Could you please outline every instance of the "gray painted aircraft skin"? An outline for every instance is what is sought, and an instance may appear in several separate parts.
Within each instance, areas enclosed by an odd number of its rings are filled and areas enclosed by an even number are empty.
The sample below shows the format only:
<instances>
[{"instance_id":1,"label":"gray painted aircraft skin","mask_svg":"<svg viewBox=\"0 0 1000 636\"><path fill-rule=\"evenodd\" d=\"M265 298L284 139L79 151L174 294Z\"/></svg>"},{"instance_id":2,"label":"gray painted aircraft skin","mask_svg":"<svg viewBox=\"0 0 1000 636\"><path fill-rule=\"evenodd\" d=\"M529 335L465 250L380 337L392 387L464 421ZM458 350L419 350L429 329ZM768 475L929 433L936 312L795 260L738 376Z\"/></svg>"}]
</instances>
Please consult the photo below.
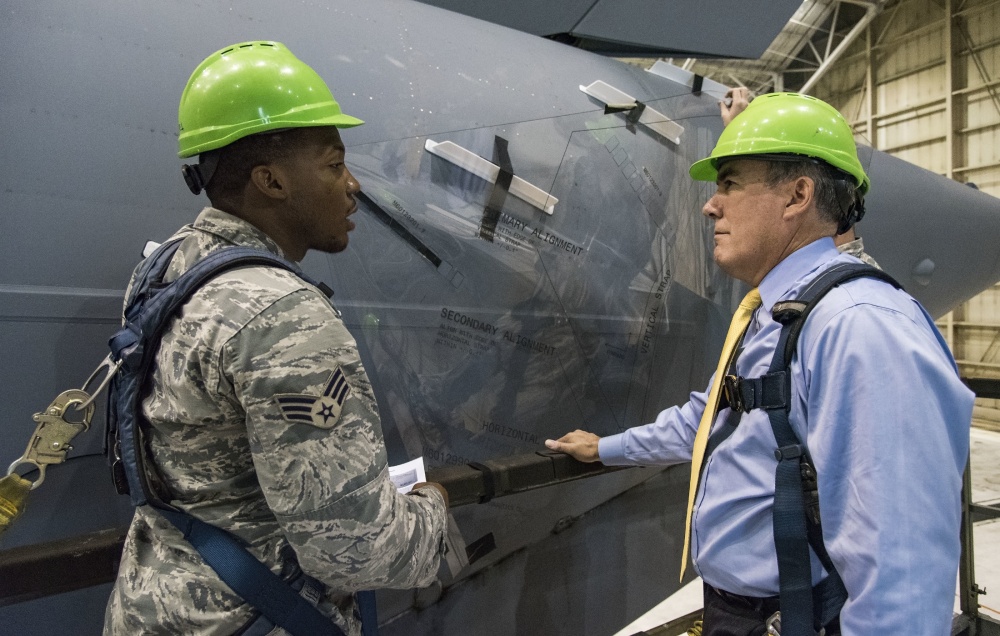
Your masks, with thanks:
<instances>
[{"instance_id":1,"label":"gray painted aircraft skin","mask_svg":"<svg viewBox=\"0 0 1000 636\"><path fill-rule=\"evenodd\" d=\"M646 421L706 385L728 321L743 291L712 263L712 225L699 212L715 185L691 181L687 167L710 151L721 129L715 84L696 96L679 70L678 81L519 32L410 1L268 3L86 2L38 1L5 7L0 32L3 71L0 190L0 400L4 406L0 466L19 456L35 425L30 418L62 390L80 386L106 351L106 340L118 323L124 286L146 240L162 241L208 203L186 191L176 157L176 106L188 75L203 57L227 44L254 39L278 39L325 77L346 112L364 118L367 125L343 132L351 168L381 213L364 204L347 252L332 256L310 253L303 267L332 286L377 391L391 464L422 455L431 467L541 450L543 440L580 426L606 435ZM492 532L497 547L441 589L380 594L384 634L612 634L677 588L688 469L625 471L454 510L468 543ZM868 166L873 185L861 230L870 253L937 316L999 279L1000 201L875 151ZM50 541L128 523L129 501L115 494L101 455L101 415L78 439L68 464L52 468L0 548ZM99 633L109 587L105 585L0 609L3 630L18 634ZM492 233L482 231L491 183L425 149L447 141L491 161L498 136L507 141L513 174L558 200L548 214L510 192ZM600 79L684 128L673 141L579 90Z\"/></svg>"},{"instance_id":2,"label":"gray painted aircraft skin","mask_svg":"<svg viewBox=\"0 0 1000 636\"><path fill-rule=\"evenodd\" d=\"M536 35L556 38L584 50L624 57L712 57L755 59L761 57L802 3L798 0L679 0L550 0L541 3L530 0L419 0L425 3Z\"/></svg>"}]
</instances>

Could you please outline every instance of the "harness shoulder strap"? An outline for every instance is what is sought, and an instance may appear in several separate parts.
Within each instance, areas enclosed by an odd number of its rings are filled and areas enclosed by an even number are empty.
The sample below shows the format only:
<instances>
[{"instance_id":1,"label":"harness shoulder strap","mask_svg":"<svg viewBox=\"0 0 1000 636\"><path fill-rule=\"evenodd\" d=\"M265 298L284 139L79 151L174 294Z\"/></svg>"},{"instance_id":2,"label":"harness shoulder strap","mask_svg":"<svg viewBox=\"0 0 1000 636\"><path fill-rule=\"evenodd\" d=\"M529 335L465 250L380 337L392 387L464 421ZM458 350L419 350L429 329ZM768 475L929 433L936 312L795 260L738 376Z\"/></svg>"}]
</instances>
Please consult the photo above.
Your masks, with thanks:
<instances>
[{"instance_id":1,"label":"harness shoulder strap","mask_svg":"<svg viewBox=\"0 0 1000 636\"><path fill-rule=\"evenodd\" d=\"M139 429L144 384L151 370L163 333L178 310L206 282L222 273L236 268L263 265L287 269L316 287L321 285L304 274L296 265L273 254L246 247L225 248L211 254L191 267L168 286L162 282L172 257L179 246L181 238L161 245L140 267L125 312L124 326L108 341L114 362L122 361L122 368L112 381L108 407L109 437L113 431L119 444L113 447L122 461L128 489L134 505L139 506L156 499L148 480L148 473L138 465L142 460Z\"/></svg>"},{"instance_id":2,"label":"harness shoulder strap","mask_svg":"<svg viewBox=\"0 0 1000 636\"><path fill-rule=\"evenodd\" d=\"M899 290L903 288L893 277L879 269L863 263L842 263L828 269L814 279L801 293L797 299L776 303L772 310L772 315L777 322L794 330L787 341L783 350L779 349L786 366L790 363L797 341L806 319L821 299L834 288L848 281L864 277L876 278L888 283ZM772 372L776 363L772 362Z\"/></svg>"},{"instance_id":3,"label":"harness shoulder strap","mask_svg":"<svg viewBox=\"0 0 1000 636\"><path fill-rule=\"evenodd\" d=\"M783 327L767 374L760 379L782 384L783 402L751 407L767 410L777 444L773 526L779 570L780 601L782 632L785 636L813 635L839 613L847 597L846 589L823 544L815 471L806 447L798 438L790 424L789 415L791 405L790 364L807 317L826 294L838 285L860 277L873 277L883 280L897 288L902 288L894 279L880 270L864 264L841 264L826 270L804 289L797 299L776 304L771 313ZM811 544L830 575L813 590L809 548Z\"/></svg>"},{"instance_id":4,"label":"harness shoulder strap","mask_svg":"<svg viewBox=\"0 0 1000 636\"><path fill-rule=\"evenodd\" d=\"M294 264L273 254L246 247L224 248L205 257L171 283L164 285L163 278L183 237L163 244L139 266L126 307L124 325L109 341L114 361L122 361L121 369L111 383L107 409L106 451L113 452L112 472L120 494L129 493L134 506L150 505L172 523L194 547L225 584L275 624L295 635L343 636L343 632L313 605L251 554L236 537L221 529L206 523L162 501L152 484L144 459L142 402L144 391L163 333L178 310L206 282L222 273L236 268L262 265L283 268L324 291L329 289L307 276Z\"/></svg>"}]
</instances>

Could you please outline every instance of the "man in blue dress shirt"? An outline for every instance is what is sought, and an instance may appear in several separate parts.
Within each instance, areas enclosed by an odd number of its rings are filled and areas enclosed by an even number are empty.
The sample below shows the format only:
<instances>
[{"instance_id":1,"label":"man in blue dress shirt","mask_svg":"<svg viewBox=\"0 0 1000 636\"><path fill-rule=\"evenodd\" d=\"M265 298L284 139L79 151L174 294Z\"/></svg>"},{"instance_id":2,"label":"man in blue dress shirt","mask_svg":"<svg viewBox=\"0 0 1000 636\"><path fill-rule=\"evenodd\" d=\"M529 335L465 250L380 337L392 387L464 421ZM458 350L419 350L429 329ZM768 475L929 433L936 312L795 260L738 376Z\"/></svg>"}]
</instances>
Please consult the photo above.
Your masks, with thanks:
<instances>
[{"instance_id":1,"label":"man in blue dress shirt","mask_svg":"<svg viewBox=\"0 0 1000 636\"><path fill-rule=\"evenodd\" d=\"M927 312L910 296L880 280L861 277L834 288L807 318L791 363L792 385L790 423L809 451L817 471L824 544L848 591L838 621L827 624L827 634L945 635L950 629L959 556L960 492L969 449L969 429L974 396L959 380L954 360ZM710 157L692 165L692 178L717 182L717 190L702 210L715 224L714 260L729 275L759 290L763 302L753 316L735 366L737 375L751 379L767 373L782 326L770 316L775 302L795 298L818 274L840 263L858 263L853 256L838 253L832 237L852 222L851 214L869 186L847 123L835 109L815 98L792 93L760 96L725 129ZM705 635L764 634L764 623L776 608L779 581L772 523L777 445L766 410L745 413L734 433L705 459L692 515L691 550L694 566L706 584ZM603 438L579 429L545 445L584 461L618 465L666 465L688 461L714 376L705 391L692 393L688 403L661 411L655 422ZM815 554L811 553L814 586L828 576ZM713 427L718 427L731 411L721 407Z\"/></svg>"}]
</instances>

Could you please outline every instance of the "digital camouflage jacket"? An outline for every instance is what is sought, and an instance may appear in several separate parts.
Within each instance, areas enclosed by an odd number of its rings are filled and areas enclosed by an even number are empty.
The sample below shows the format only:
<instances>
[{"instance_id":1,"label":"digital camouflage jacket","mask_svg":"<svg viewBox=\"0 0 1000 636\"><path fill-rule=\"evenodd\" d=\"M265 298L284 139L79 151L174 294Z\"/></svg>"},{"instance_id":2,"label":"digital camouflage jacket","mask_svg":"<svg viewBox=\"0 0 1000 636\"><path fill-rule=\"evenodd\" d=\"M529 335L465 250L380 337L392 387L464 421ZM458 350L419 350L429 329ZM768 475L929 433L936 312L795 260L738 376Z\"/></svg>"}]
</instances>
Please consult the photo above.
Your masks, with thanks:
<instances>
[{"instance_id":1,"label":"digital camouflage jacket","mask_svg":"<svg viewBox=\"0 0 1000 636\"><path fill-rule=\"evenodd\" d=\"M148 422L148 461L163 500L242 539L256 557L287 578L295 577L298 567L327 585L330 591L319 607L351 636L361 633L350 593L364 589L420 587L431 583L437 573L447 522L444 500L434 488L421 489L409 496L399 494L387 476L387 460L376 402L354 341L325 295L287 270L254 266L223 273L197 291L164 335L143 410ZM148 506L137 510L128 533L118 576L106 611L105 634L231 634L255 619L256 612L231 591L169 522ZM175 236L185 236L165 278L170 281L211 252L233 244L282 253L277 244L253 225L219 210L207 207L192 225L183 227Z\"/></svg>"}]
</instances>

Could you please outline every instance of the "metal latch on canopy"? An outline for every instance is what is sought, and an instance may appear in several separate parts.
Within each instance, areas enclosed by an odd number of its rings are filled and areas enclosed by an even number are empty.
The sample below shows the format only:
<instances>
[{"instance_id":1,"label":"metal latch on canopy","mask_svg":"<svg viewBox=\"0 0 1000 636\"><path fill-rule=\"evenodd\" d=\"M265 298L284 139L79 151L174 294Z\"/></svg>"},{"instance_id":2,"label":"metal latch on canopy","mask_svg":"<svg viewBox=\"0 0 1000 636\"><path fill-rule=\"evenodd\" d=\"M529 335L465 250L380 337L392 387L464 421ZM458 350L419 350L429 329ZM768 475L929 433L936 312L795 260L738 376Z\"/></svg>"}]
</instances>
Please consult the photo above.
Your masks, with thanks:
<instances>
[{"instance_id":1,"label":"metal latch on canopy","mask_svg":"<svg viewBox=\"0 0 1000 636\"><path fill-rule=\"evenodd\" d=\"M675 144L680 144L680 138L684 131L682 126L648 105L640 102L630 95L602 81L598 80L587 86L579 86L581 91L605 104L609 112L634 111L638 112L637 122Z\"/></svg>"},{"instance_id":2,"label":"metal latch on canopy","mask_svg":"<svg viewBox=\"0 0 1000 636\"><path fill-rule=\"evenodd\" d=\"M432 154L439 157L488 181L495 184L501 173L501 167L494 163L450 141L436 142L428 138L425 143L425 149ZM523 178L513 175L508 189L509 193L551 216L559 199L542 189L526 181Z\"/></svg>"}]
</instances>

